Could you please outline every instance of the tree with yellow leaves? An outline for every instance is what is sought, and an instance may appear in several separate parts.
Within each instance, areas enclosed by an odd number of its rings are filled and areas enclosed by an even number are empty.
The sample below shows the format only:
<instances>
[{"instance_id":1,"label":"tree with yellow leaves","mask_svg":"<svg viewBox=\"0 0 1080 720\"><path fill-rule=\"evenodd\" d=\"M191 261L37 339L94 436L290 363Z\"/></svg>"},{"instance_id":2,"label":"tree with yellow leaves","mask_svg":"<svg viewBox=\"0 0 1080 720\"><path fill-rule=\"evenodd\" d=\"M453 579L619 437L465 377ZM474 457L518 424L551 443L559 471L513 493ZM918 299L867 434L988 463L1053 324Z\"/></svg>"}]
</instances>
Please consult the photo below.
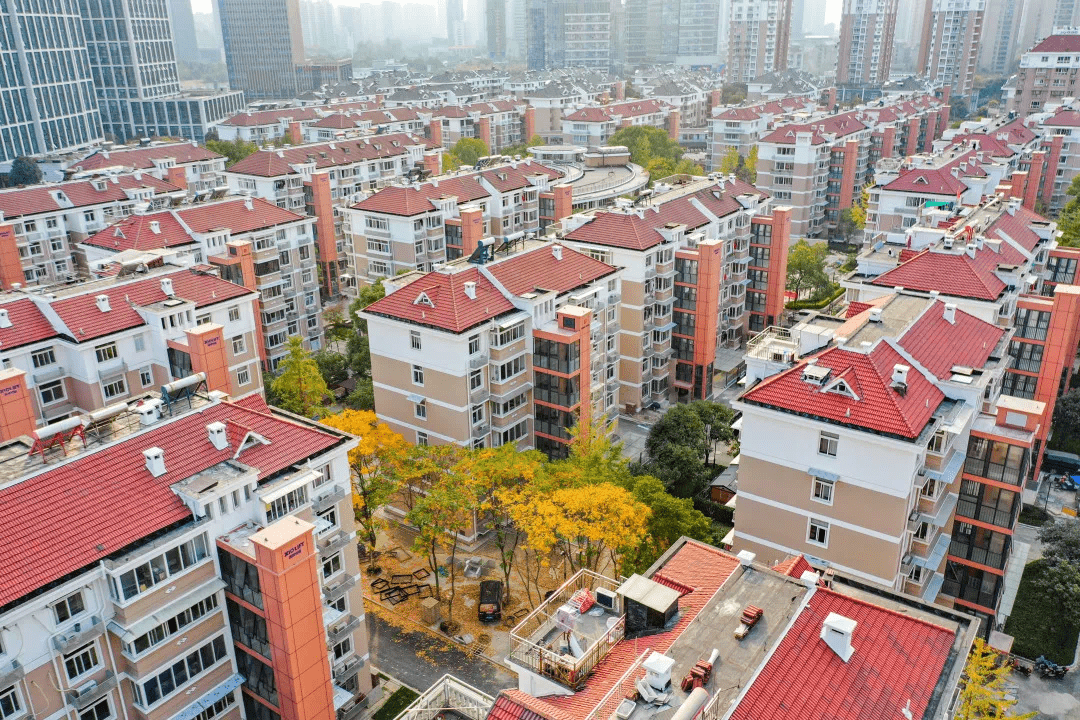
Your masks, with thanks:
<instances>
[{"instance_id":1,"label":"tree with yellow leaves","mask_svg":"<svg viewBox=\"0 0 1080 720\"><path fill-rule=\"evenodd\" d=\"M997 720L1024 720L1035 717L1038 713L1034 712L1021 715L1012 714L1007 712L1017 701L1006 697L1006 682L1011 669L1008 665L999 663L1000 655L997 651L990 647L980 638L976 640L968 658L964 673L957 711L954 717L958 720L978 720L991 717Z\"/></svg>"},{"instance_id":2,"label":"tree with yellow leaves","mask_svg":"<svg viewBox=\"0 0 1080 720\"><path fill-rule=\"evenodd\" d=\"M504 577L505 601L510 599L510 580L520 537L520 533L512 524L507 505L504 501L504 491L531 484L543 467L546 461L542 453L534 451L519 452L513 444L509 443L496 448L481 448L466 453L456 467L458 474L472 484L474 496L483 520L494 533L493 540L499 553L499 565Z\"/></svg>"},{"instance_id":3,"label":"tree with yellow leaves","mask_svg":"<svg viewBox=\"0 0 1080 720\"><path fill-rule=\"evenodd\" d=\"M401 435L393 431L385 424L378 421L374 412L346 410L342 413L323 418L322 423L359 437L359 443L348 455L351 470L354 513L373 565L379 524L375 512L386 503L397 489L398 483L391 470L395 462L404 455L409 445Z\"/></svg>"}]
</instances>

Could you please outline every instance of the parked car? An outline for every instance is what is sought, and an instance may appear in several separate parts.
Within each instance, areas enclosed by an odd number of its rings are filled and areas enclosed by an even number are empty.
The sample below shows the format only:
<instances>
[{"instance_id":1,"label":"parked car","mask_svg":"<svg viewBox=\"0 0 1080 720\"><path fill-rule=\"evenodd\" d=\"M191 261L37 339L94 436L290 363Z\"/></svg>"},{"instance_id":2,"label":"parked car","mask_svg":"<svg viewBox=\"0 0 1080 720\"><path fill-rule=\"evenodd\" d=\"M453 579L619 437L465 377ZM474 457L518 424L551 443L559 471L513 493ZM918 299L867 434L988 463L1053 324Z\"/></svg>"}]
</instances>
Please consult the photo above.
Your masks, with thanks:
<instances>
[{"instance_id":1,"label":"parked car","mask_svg":"<svg viewBox=\"0 0 1080 720\"><path fill-rule=\"evenodd\" d=\"M1042 468L1048 472L1072 475L1076 474L1080 474L1080 456L1071 453L1046 449Z\"/></svg>"},{"instance_id":2,"label":"parked car","mask_svg":"<svg viewBox=\"0 0 1080 720\"><path fill-rule=\"evenodd\" d=\"M485 580L480 583L478 610L478 620L482 622L492 622L500 620L502 616L503 582L495 580Z\"/></svg>"}]
</instances>

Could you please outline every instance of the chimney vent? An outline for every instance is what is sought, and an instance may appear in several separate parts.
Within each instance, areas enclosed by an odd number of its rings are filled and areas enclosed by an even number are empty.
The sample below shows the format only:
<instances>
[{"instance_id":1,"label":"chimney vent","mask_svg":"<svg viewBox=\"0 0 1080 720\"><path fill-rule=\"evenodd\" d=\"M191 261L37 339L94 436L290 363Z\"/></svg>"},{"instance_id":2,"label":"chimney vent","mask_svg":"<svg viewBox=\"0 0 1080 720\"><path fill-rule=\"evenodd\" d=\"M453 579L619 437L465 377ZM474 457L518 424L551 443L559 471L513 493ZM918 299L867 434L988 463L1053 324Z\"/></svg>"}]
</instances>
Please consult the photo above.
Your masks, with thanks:
<instances>
[{"instance_id":1,"label":"chimney vent","mask_svg":"<svg viewBox=\"0 0 1080 720\"><path fill-rule=\"evenodd\" d=\"M217 451L224 450L229 445L227 437L225 424L221 422L213 422L206 426L209 439Z\"/></svg>"},{"instance_id":2,"label":"chimney vent","mask_svg":"<svg viewBox=\"0 0 1080 720\"><path fill-rule=\"evenodd\" d=\"M10 320L8 310L0 308L0 328L9 328L13 326Z\"/></svg>"},{"instance_id":3,"label":"chimney vent","mask_svg":"<svg viewBox=\"0 0 1080 720\"><path fill-rule=\"evenodd\" d=\"M943 317L949 324L956 324L955 314L956 316L956 305L953 303L946 303L944 307Z\"/></svg>"},{"instance_id":4,"label":"chimney vent","mask_svg":"<svg viewBox=\"0 0 1080 720\"><path fill-rule=\"evenodd\" d=\"M466 296L471 300L476 300L476 283L473 281L468 281L464 283L464 291Z\"/></svg>"},{"instance_id":5,"label":"chimney vent","mask_svg":"<svg viewBox=\"0 0 1080 720\"><path fill-rule=\"evenodd\" d=\"M247 197L244 201L244 207L249 211L253 210L253 202L251 198Z\"/></svg>"},{"instance_id":6,"label":"chimney vent","mask_svg":"<svg viewBox=\"0 0 1080 720\"><path fill-rule=\"evenodd\" d=\"M800 579L808 588L812 588L816 586L820 578L818 574L812 570L806 570L801 574Z\"/></svg>"},{"instance_id":7,"label":"chimney vent","mask_svg":"<svg viewBox=\"0 0 1080 720\"><path fill-rule=\"evenodd\" d=\"M154 478L160 477L166 473L164 454L163 449L156 447L152 447L143 451L146 466Z\"/></svg>"},{"instance_id":8,"label":"chimney vent","mask_svg":"<svg viewBox=\"0 0 1080 720\"><path fill-rule=\"evenodd\" d=\"M736 556L740 563L743 567L750 567L756 558L756 554L748 550L744 550L739 552Z\"/></svg>"},{"instance_id":9,"label":"chimney vent","mask_svg":"<svg viewBox=\"0 0 1080 720\"><path fill-rule=\"evenodd\" d=\"M909 366L901 364L895 364L893 369L892 378L892 382L894 386L904 386L906 389L908 375L910 368Z\"/></svg>"},{"instance_id":10,"label":"chimney vent","mask_svg":"<svg viewBox=\"0 0 1080 720\"><path fill-rule=\"evenodd\" d=\"M853 632L857 625L856 621L836 613L829 613L823 624L820 637L846 664L855 650L851 642Z\"/></svg>"},{"instance_id":11,"label":"chimney vent","mask_svg":"<svg viewBox=\"0 0 1080 720\"><path fill-rule=\"evenodd\" d=\"M869 310L869 321L871 322L878 323L882 322L882 312L881 308L875 307Z\"/></svg>"},{"instance_id":12,"label":"chimney vent","mask_svg":"<svg viewBox=\"0 0 1080 720\"><path fill-rule=\"evenodd\" d=\"M149 222L149 228L153 234L160 234L160 222L155 220Z\"/></svg>"},{"instance_id":13,"label":"chimney vent","mask_svg":"<svg viewBox=\"0 0 1080 720\"><path fill-rule=\"evenodd\" d=\"M110 300L108 294L100 294L95 297L96 305L100 312L106 313L110 311Z\"/></svg>"},{"instance_id":14,"label":"chimney vent","mask_svg":"<svg viewBox=\"0 0 1080 720\"><path fill-rule=\"evenodd\" d=\"M174 294L173 282L171 278L165 277L160 279L160 284L162 292L171 298Z\"/></svg>"},{"instance_id":15,"label":"chimney vent","mask_svg":"<svg viewBox=\"0 0 1080 720\"><path fill-rule=\"evenodd\" d=\"M562 246L558 245L552 245L552 254L554 258L558 261L562 259Z\"/></svg>"},{"instance_id":16,"label":"chimney vent","mask_svg":"<svg viewBox=\"0 0 1080 720\"><path fill-rule=\"evenodd\" d=\"M159 399L150 399L133 408L140 416L140 425L147 426L152 424L160 419L160 407L163 402Z\"/></svg>"}]
</instances>

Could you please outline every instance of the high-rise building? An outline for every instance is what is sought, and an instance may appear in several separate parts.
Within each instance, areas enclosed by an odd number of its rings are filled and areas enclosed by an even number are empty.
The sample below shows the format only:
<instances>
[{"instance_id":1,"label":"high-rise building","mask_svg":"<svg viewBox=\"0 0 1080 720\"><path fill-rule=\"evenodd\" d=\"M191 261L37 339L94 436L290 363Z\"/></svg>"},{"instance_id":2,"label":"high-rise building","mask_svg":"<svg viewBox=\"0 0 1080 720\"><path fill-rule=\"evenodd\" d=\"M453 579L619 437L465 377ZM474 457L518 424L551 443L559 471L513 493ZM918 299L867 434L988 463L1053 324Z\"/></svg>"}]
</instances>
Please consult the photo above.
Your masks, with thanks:
<instances>
[{"instance_id":1,"label":"high-rise building","mask_svg":"<svg viewBox=\"0 0 1080 720\"><path fill-rule=\"evenodd\" d=\"M230 83L233 90L243 90L248 100L263 98L291 98L298 94L295 66L304 60L304 48L298 0L219 0L219 10Z\"/></svg>"},{"instance_id":2,"label":"high-rise building","mask_svg":"<svg viewBox=\"0 0 1080 720\"><path fill-rule=\"evenodd\" d=\"M19 156L64 151L87 146L102 139L101 121L95 100L92 75L77 0L59 0L50 4L48 13L40 12L22 4L8 3L0 16L0 73L0 162L8 162Z\"/></svg>"},{"instance_id":3,"label":"high-rise building","mask_svg":"<svg viewBox=\"0 0 1080 720\"><path fill-rule=\"evenodd\" d=\"M321 53L336 53L350 47L342 42L341 33L342 28L336 6L327 0L303 0L300 4L300 9L302 32L305 51L310 54Z\"/></svg>"},{"instance_id":4,"label":"high-rise building","mask_svg":"<svg viewBox=\"0 0 1080 720\"><path fill-rule=\"evenodd\" d=\"M168 4L172 22L172 30L176 61L199 62L198 44L196 38L195 22L190 0L169 0Z\"/></svg>"},{"instance_id":5,"label":"high-rise building","mask_svg":"<svg viewBox=\"0 0 1080 720\"><path fill-rule=\"evenodd\" d=\"M466 26L465 33L467 45L483 46L487 40L486 0L466 0Z\"/></svg>"},{"instance_id":6,"label":"high-rise building","mask_svg":"<svg viewBox=\"0 0 1080 720\"><path fill-rule=\"evenodd\" d=\"M925 14L918 66L934 86L951 86L953 97L967 97L973 92L976 66L982 35L985 0L927 0L928 10Z\"/></svg>"},{"instance_id":7,"label":"high-rise building","mask_svg":"<svg viewBox=\"0 0 1080 720\"><path fill-rule=\"evenodd\" d=\"M1028 0L986 0L983 28L984 41L981 46L978 61L978 69L996 74L1006 74L1011 72L1015 67L1020 50L1017 45L1022 17Z\"/></svg>"},{"instance_id":8,"label":"high-rise building","mask_svg":"<svg viewBox=\"0 0 1080 720\"><path fill-rule=\"evenodd\" d=\"M722 43L721 0L629 0L625 6L625 60L630 65L657 62L674 62L688 64L711 64L719 61L719 50Z\"/></svg>"},{"instance_id":9,"label":"high-rise building","mask_svg":"<svg viewBox=\"0 0 1080 720\"><path fill-rule=\"evenodd\" d=\"M728 25L728 79L732 82L749 82L769 72L786 69L790 35L792 0L732 0Z\"/></svg>"},{"instance_id":10,"label":"high-rise building","mask_svg":"<svg viewBox=\"0 0 1080 720\"><path fill-rule=\"evenodd\" d=\"M465 25L463 0L447 0L446 7L446 26L448 42L451 46L461 46L466 44L465 33Z\"/></svg>"},{"instance_id":11,"label":"high-rise building","mask_svg":"<svg viewBox=\"0 0 1080 720\"><path fill-rule=\"evenodd\" d=\"M618 59L618 46L620 33L621 4L612 0L526 0L527 63L530 70L569 67L584 67L605 71L609 71Z\"/></svg>"},{"instance_id":12,"label":"high-rise building","mask_svg":"<svg viewBox=\"0 0 1080 720\"><path fill-rule=\"evenodd\" d=\"M505 60L507 52L508 23L507 14L507 0L486 0L486 38L489 57L494 60Z\"/></svg>"},{"instance_id":13,"label":"high-rise building","mask_svg":"<svg viewBox=\"0 0 1080 720\"><path fill-rule=\"evenodd\" d=\"M793 0L791 14L791 38L794 40L801 40L804 35L805 10L806 0Z\"/></svg>"},{"instance_id":14,"label":"high-rise building","mask_svg":"<svg viewBox=\"0 0 1080 720\"><path fill-rule=\"evenodd\" d=\"M888 81L891 67L897 7L897 0L844 0L835 80L839 84L860 84L871 83L880 85Z\"/></svg>"}]
</instances>

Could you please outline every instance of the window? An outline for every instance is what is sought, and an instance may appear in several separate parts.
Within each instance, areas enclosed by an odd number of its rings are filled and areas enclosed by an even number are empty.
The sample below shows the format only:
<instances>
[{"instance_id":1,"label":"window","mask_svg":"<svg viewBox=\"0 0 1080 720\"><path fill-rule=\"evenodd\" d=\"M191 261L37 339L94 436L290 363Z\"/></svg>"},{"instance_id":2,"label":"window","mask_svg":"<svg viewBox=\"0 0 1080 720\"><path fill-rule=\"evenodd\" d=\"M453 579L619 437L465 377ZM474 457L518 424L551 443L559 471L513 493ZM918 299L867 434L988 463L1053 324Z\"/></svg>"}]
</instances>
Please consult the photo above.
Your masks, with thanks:
<instances>
[{"instance_id":1,"label":"window","mask_svg":"<svg viewBox=\"0 0 1080 720\"><path fill-rule=\"evenodd\" d=\"M95 350L97 362L102 363L112 360L118 357L116 342L96 346Z\"/></svg>"},{"instance_id":2,"label":"window","mask_svg":"<svg viewBox=\"0 0 1080 720\"><path fill-rule=\"evenodd\" d=\"M243 368L236 373L237 384L241 386L249 384L251 380L250 377L250 373L247 368Z\"/></svg>"},{"instance_id":3,"label":"window","mask_svg":"<svg viewBox=\"0 0 1080 720\"><path fill-rule=\"evenodd\" d=\"M347 612L346 596L344 595L337 600L331 603L328 603L329 607L331 607L343 613Z\"/></svg>"},{"instance_id":4,"label":"window","mask_svg":"<svg viewBox=\"0 0 1080 720\"><path fill-rule=\"evenodd\" d=\"M822 478L813 478L813 492L812 496L814 500L831 505L833 501L833 493L834 483L830 480Z\"/></svg>"},{"instance_id":5,"label":"window","mask_svg":"<svg viewBox=\"0 0 1080 720\"><path fill-rule=\"evenodd\" d=\"M38 386L42 404L46 405L58 402L65 398L65 392L62 379L42 384Z\"/></svg>"},{"instance_id":6,"label":"window","mask_svg":"<svg viewBox=\"0 0 1080 720\"><path fill-rule=\"evenodd\" d=\"M412 380L413 384L423 386L424 384L424 370L421 366L417 365L412 365Z\"/></svg>"},{"instance_id":7,"label":"window","mask_svg":"<svg viewBox=\"0 0 1080 720\"><path fill-rule=\"evenodd\" d=\"M145 349L145 340L143 335L140 334L133 337L136 352L143 352Z\"/></svg>"},{"instance_id":8,"label":"window","mask_svg":"<svg viewBox=\"0 0 1080 720\"><path fill-rule=\"evenodd\" d=\"M468 351L469 355L473 355L479 353L480 349L480 335L474 335L468 338Z\"/></svg>"},{"instance_id":9,"label":"window","mask_svg":"<svg viewBox=\"0 0 1080 720\"><path fill-rule=\"evenodd\" d=\"M918 540L925 540L927 537L929 529L929 524L926 522L921 522L919 526L914 533L914 538Z\"/></svg>"},{"instance_id":10,"label":"window","mask_svg":"<svg viewBox=\"0 0 1080 720\"><path fill-rule=\"evenodd\" d=\"M114 577L110 589L115 597L127 600L182 572L207 558L207 536L203 534L172 548L142 564L121 574L118 587Z\"/></svg>"},{"instance_id":11,"label":"window","mask_svg":"<svg viewBox=\"0 0 1080 720\"><path fill-rule=\"evenodd\" d=\"M81 591L72 594L59 601L52 606L56 623L60 624L80 614L85 611L85 607L82 596Z\"/></svg>"},{"instance_id":12,"label":"window","mask_svg":"<svg viewBox=\"0 0 1080 720\"><path fill-rule=\"evenodd\" d=\"M33 368L39 368L54 364L56 362L53 348L49 347L32 353Z\"/></svg>"},{"instance_id":13,"label":"window","mask_svg":"<svg viewBox=\"0 0 1080 720\"><path fill-rule=\"evenodd\" d=\"M341 552L339 552L324 560L322 564L322 570L323 578L326 579L331 577L342 570Z\"/></svg>"},{"instance_id":14,"label":"window","mask_svg":"<svg viewBox=\"0 0 1080 720\"><path fill-rule=\"evenodd\" d=\"M204 313L206 314L196 315L196 326L207 324L211 323L211 313Z\"/></svg>"},{"instance_id":15,"label":"window","mask_svg":"<svg viewBox=\"0 0 1080 720\"><path fill-rule=\"evenodd\" d=\"M928 452L936 454L941 454L945 444L945 431L940 429L935 432L935 433L930 440L927 447Z\"/></svg>"},{"instance_id":16,"label":"window","mask_svg":"<svg viewBox=\"0 0 1080 720\"><path fill-rule=\"evenodd\" d=\"M15 717L20 714L22 710L15 686L0 690L0 720L8 720Z\"/></svg>"},{"instance_id":17,"label":"window","mask_svg":"<svg viewBox=\"0 0 1080 720\"><path fill-rule=\"evenodd\" d=\"M320 531L320 533L328 532L338 527L337 512L337 506L333 506L321 512L316 513L316 517L321 519L328 523L328 527Z\"/></svg>"},{"instance_id":18,"label":"window","mask_svg":"<svg viewBox=\"0 0 1080 720\"><path fill-rule=\"evenodd\" d=\"M85 710L79 713L79 720L107 720L112 717L109 701L106 696Z\"/></svg>"},{"instance_id":19,"label":"window","mask_svg":"<svg viewBox=\"0 0 1080 720\"><path fill-rule=\"evenodd\" d=\"M495 344L499 347L501 347L516 341L524 337L525 333L524 322L513 325L513 326L501 329L498 333Z\"/></svg>"},{"instance_id":20,"label":"window","mask_svg":"<svg viewBox=\"0 0 1080 720\"><path fill-rule=\"evenodd\" d=\"M504 364L499 367L499 381L501 382L512 378L520 374L526 370L526 356L521 355Z\"/></svg>"},{"instance_id":21,"label":"window","mask_svg":"<svg viewBox=\"0 0 1080 720\"><path fill-rule=\"evenodd\" d=\"M277 519L293 511L306 504L308 500L306 486L301 486L283 496L272 501L266 511L268 522L272 522Z\"/></svg>"},{"instance_id":22,"label":"window","mask_svg":"<svg viewBox=\"0 0 1080 720\"><path fill-rule=\"evenodd\" d=\"M234 322L240 320L240 311L238 306L231 306L228 311L228 320Z\"/></svg>"},{"instance_id":23,"label":"window","mask_svg":"<svg viewBox=\"0 0 1080 720\"><path fill-rule=\"evenodd\" d=\"M484 416L484 412L483 405L476 405L471 408L471 416L472 424L476 425L483 422Z\"/></svg>"},{"instance_id":24,"label":"window","mask_svg":"<svg viewBox=\"0 0 1080 720\"><path fill-rule=\"evenodd\" d=\"M352 651L351 638L347 637L333 647L333 649L335 660L339 660L350 653Z\"/></svg>"},{"instance_id":25,"label":"window","mask_svg":"<svg viewBox=\"0 0 1080 720\"><path fill-rule=\"evenodd\" d=\"M837 453L839 436L837 434L821 431L819 438L819 454L835 457Z\"/></svg>"},{"instance_id":26,"label":"window","mask_svg":"<svg viewBox=\"0 0 1080 720\"><path fill-rule=\"evenodd\" d=\"M428 437L427 433L418 431L416 434L416 444L419 446L424 447L428 446Z\"/></svg>"},{"instance_id":27,"label":"window","mask_svg":"<svg viewBox=\"0 0 1080 720\"><path fill-rule=\"evenodd\" d=\"M411 331L410 336L411 348L414 350L422 350L421 334L417 331Z\"/></svg>"},{"instance_id":28,"label":"window","mask_svg":"<svg viewBox=\"0 0 1080 720\"><path fill-rule=\"evenodd\" d=\"M224 637L218 636L162 671L142 684L134 686L137 703L144 707L148 707L171 695L188 682L212 668L227 655Z\"/></svg>"},{"instance_id":29,"label":"window","mask_svg":"<svg viewBox=\"0 0 1080 720\"><path fill-rule=\"evenodd\" d=\"M244 335L239 335L232 338L232 349L234 355L243 355L246 351L246 341Z\"/></svg>"},{"instance_id":30,"label":"window","mask_svg":"<svg viewBox=\"0 0 1080 720\"><path fill-rule=\"evenodd\" d=\"M117 397L126 393L126 385L125 380L121 377L116 379L102 384L102 388L103 394L106 399L111 399Z\"/></svg>"},{"instance_id":31,"label":"window","mask_svg":"<svg viewBox=\"0 0 1080 720\"><path fill-rule=\"evenodd\" d=\"M416 418L421 419L427 419L426 405L426 401L422 401L414 404L414 414Z\"/></svg>"},{"instance_id":32,"label":"window","mask_svg":"<svg viewBox=\"0 0 1080 720\"><path fill-rule=\"evenodd\" d=\"M470 391L478 389L483 386L483 374L482 370L470 371L469 380L469 387Z\"/></svg>"},{"instance_id":33,"label":"window","mask_svg":"<svg viewBox=\"0 0 1080 720\"><path fill-rule=\"evenodd\" d=\"M809 524L808 543L827 547L828 540L829 524L826 522L811 518Z\"/></svg>"},{"instance_id":34,"label":"window","mask_svg":"<svg viewBox=\"0 0 1080 720\"><path fill-rule=\"evenodd\" d=\"M96 643L91 642L64 656L64 664L67 676L70 681L94 670L99 664L97 648Z\"/></svg>"},{"instance_id":35,"label":"window","mask_svg":"<svg viewBox=\"0 0 1080 720\"><path fill-rule=\"evenodd\" d=\"M141 369L139 373L141 386L144 388L150 386L153 382L153 378L151 368L147 367Z\"/></svg>"}]
</instances>

